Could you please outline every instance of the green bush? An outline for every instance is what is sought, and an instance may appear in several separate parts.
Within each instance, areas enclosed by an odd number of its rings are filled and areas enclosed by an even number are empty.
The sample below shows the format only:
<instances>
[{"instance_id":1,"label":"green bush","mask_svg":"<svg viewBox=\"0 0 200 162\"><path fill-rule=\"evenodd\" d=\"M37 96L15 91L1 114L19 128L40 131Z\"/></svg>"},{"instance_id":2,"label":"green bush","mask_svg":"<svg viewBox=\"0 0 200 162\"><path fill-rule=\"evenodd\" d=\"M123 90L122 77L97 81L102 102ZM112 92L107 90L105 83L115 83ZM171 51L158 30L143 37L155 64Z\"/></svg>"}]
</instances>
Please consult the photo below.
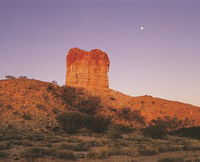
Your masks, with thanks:
<instances>
[{"instance_id":1,"label":"green bush","mask_svg":"<svg viewBox=\"0 0 200 162\"><path fill-rule=\"evenodd\" d=\"M143 116L142 116L140 111L138 110L133 110L133 112L130 108L126 107L124 108L122 108L118 110L117 115L120 119L128 120L129 121L133 121L143 124L145 124L145 120Z\"/></svg>"},{"instance_id":2,"label":"green bush","mask_svg":"<svg viewBox=\"0 0 200 162\"><path fill-rule=\"evenodd\" d=\"M92 115L96 114L102 107L101 103L101 99L99 97L93 96L89 96L88 98L84 99L80 99L80 101L75 105L74 106L73 110L79 111L87 114Z\"/></svg>"},{"instance_id":3,"label":"green bush","mask_svg":"<svg viewBox=\"0 0 200 162\"><path fill-rule=\"evenodd\" d=\"M57 121L59 122L61 127L65 132L70 133L76 133L82 128L86 128L94 132L101 133L105 132L110 124L111 122L111 118L109 117L104 116L100 115L89 115L79 112L66 112L68 113L61 114L56 117Z\"/></svg>"},{"instance_id":4,"label":"green bush","mask_svg":"<svg viewBox=\"0 0 200 162\"><path fill-rule=\"evenodd\" d=\"M143 135L148 136L146 137L157 138L164 138L167 134L168 133L166 129L162 127L158 126L149 126L143 129L142 130Z\"/></svg>"},{"instance_id":5,"label":"green bush","mask_svg":"<svg viewBox=\"0 0 200 162\"><path fill-rule=\"evenodd\" d=\"M139 151L140 155L146 156L153 155L157 155L158 153L156 150L152 149L142 149L140 150Z\"/></svg>"},{"instance_id":6,"label":"green bush","mask_svg":"<svg viewBox=\"0 0 200 162\"><path fill-rule=\"evenodd\" d=\"M23 132L20 130L14 127L11 126L5 129L0 129L0 141L7 141L13 139L21 139L23 135Z\"/></svg>"},{"instance_id":7,"label":"green bush","mask_svg":"<svg viewBox=\"0 0 200 162\"><path fill-rule=\"evenodd\" d=\"M119 124L113 124L112 127L113 127L118 131L123 134L130 133L133 131L133 128Z\"/></svg>"},{"instance_id":8,"label":"green bush","mask_svg":"<svg viewBox=\"0 0 200 162\"><path fill-rule=\"evenodd\" d=\"M152 125L164 128L165 129L170 131L175 130L181 127L182 127L182 121L175 117L171 118L173 117L166 116L163 118L158 117L157 119L151 121L151 125Z\"/></svg>"},{"instance_id":9,"label":"green bush","mask_svg":"<svg viewBox=\"0 0 200 162\"><path fill-rule=\"evenodd\" d=\"M160 162L184 162L184 159L182 158L170 157L172 158L168 157L170 158L164 158L157 161Z\"/></svg>"},{"instance_id":10,"label":"green bush","mask_svg":"<svg viewBox=\"0 0 200 162\"><path fill-rule=\"evenodd\" d=\"M144 135L152 138L164 138L166 135L179 128L182 127L182 121L176 118L177 117L172 118L168 116L166 116L163 118L158 117L157 119L151 121L150 125L148 127L144 128L142 132L143 132Z\"/></svg>"},{"instance_id":11,"label":"green bush","mask_svg":"<svg viewBox=\"0 0 200 162\"><path fill-rule=\"evenodd\" d=\"M47 110L45 106L39 103L40 104L36 104L36 107L40 110L46 111Z\"/></svg>"},{"instance_id":12,"label":"green bush","mask_svg":"<svg viewBox=\"0 0 200 162\"><path fill-rule=\"evenodd\" d=\"M22 116L23 119L28 120L32 120L32 118L30 114L28 113L24 113Z\"/></svg>"},{"instance_id":13,"label":"green bush","mask_svg":"<svg viewBox=\"0 0 200 162\"><path fill-rule=\"evenodd\" d=\"M56 157L60 159L71 160L76 160L76 158L74 154L72 153L74 152L66 151L59 151L56 153Z\"/></svg>"},{"instance_id":14,"label":"green bush","mask_svg":"<svg viewBox=\"0 0 200 162\"><path fill-rule=\"evenodd\" d=\"M185 137L189 137L193 138L200 139L200 125L199 127L195 127L181 128L176 131L175 132L176 135L179 135Z\"/></svg>"},{"instance_id":15,"label":"green bush","mask_svg":"<svg viewBox=\"0 0 200 162\"><path fill-rule=\"evenodd\" d=\"M88 119L88 116L87 115L80 112L66 112L68 113L64 113L57 116L56 119L60 124L61 127L65 132L70 133L77 133L78 130L84 127L85 127L86 123Z\"/></svg>"},{"instance_id":16,"label":"green bush","mask_svg":"<svg viewBox=\"0 0 200 162\"><path fill-rule=\"evenodd\" d=\"M77 93L75 88L73 87L63 86L61 92L61 96L65 104L70 105L72 107L75 105L78 100L80 100L79 95Z\"/></svg>"},{"instance_id":17,"label":"green bush","mask_svg":"<svg viewBox=\"0 0 200 162\"><path fill-rule=\"evenodd\" d=\"M62 144L60 145L60 149L63 149L75 151L88 151L89 148L84 145L83 143L78 143L80 144Z\"/></svg>"},{"instance_id":18,"label":"green bush","mask_svg":"<svg viewBox=\"0 0 200 162\"><path fill-rule=\"evenodd\" d=\"M55 157L61 159L72 160L76 160L76 158L72 152L68 151L62 151L54 149L44 148L38 147L35 147L31 148L22 153L21 156L29 161L33 161L38 158L46 156L50 156Z\"/></svg>"},{"instance_id":19,"label":"green bush","mask_svg":"<svg viewBox=\"0 0 200 162\"><path fill-rule=\"evenodd\" d=\"M11 75L6 75L5 78L8 79L15 79L15 77Z\"/></svg>"},{"instance_id":20,"label":"green bush","mask_svg":"<svg viewBox=\"0 0 200 162\"><path fill-rule=\"evenodd\" d=\"M108 128L111 123L111 118L109 116L97 115L90 115L92 116L88 116L88 120L89 119L87 124L86 127L90 130L97 133L102 133L106 132Z\"/></svg>"},{"instance_id":21,"label":"green bush","mask_svg":"<svg viewBox=\"0 0 200 162\"><path fill-rule=\"evenodd\" d=\"M3 153L5 152L0 151L0 158L5 158L9 155L5 153Z\"/></svg>"},{"instance_id":22,"label":"green bush","mask_svg":"<svg viewBox=\"0 0 200 162\"><path fill-rule=\"evenodd\" d=\"M17 78L22 79L27 79L27 76L20 76Z\"/></svg>"},{"instance_id":23,"label":"green bush","mask_svg":"<svg viewBox=\"0 0 200 162\"><path fill-rule=\"evenodd\" d=\"M115 138L113 139L118 138L122 138L122 134L120 130L119 130L115 127L111 126L108 130L107 133L110 138Z\"/></svg>"},{"instance_id":24,"label":"green bush","mask_svg":"<svg viewBox=\"0 0 200 162\"><path fill-rule=\"evenodd\" d=\"M43 148L38 147L34 147L34 148L29 149L21 154L22 157L30 161L33 159L40 158L38 157L43 157L45 154L46 150Z\"/></svg>"}]
</instances>

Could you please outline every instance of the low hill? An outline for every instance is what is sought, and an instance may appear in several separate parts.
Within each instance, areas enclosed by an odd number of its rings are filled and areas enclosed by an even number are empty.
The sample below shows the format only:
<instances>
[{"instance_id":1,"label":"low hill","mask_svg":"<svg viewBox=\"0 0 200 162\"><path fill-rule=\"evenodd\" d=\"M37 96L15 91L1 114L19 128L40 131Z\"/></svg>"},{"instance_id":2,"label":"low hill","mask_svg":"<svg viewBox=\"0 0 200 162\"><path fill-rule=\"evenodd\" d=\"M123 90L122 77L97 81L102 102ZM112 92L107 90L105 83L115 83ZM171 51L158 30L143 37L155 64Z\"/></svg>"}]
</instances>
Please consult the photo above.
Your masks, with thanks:
<instances>
[{"instance_id":1,"label":"low hill","mask_svg":"<svg viewBox=\"0 0 200 162\"><path fill-rule=\"evenodd\" d=\"M79 107L85 104L86 108L93 106L98 103L96 100L100 99L101 103L101 107L97 112L112 116L114 122L135 127L142 127L149 123L153 119L160 117L170 116L171 117L176 117L181 120L188 121L194 126L200 125L200 108L192 105L156 98L150 96L132 97L110 89L102 91L88 91L85 89L66 87L61 87L55 84L31 79L20 79L16 79L0 80L0 127L11 127L13 126L28 129L35 129L46 128L51 129L57 126L55 118L56 115ZM97 96L96 98L92 98L91 96ZM87 105L92 104L94 105Z\"/></svg>"}]
</instances>

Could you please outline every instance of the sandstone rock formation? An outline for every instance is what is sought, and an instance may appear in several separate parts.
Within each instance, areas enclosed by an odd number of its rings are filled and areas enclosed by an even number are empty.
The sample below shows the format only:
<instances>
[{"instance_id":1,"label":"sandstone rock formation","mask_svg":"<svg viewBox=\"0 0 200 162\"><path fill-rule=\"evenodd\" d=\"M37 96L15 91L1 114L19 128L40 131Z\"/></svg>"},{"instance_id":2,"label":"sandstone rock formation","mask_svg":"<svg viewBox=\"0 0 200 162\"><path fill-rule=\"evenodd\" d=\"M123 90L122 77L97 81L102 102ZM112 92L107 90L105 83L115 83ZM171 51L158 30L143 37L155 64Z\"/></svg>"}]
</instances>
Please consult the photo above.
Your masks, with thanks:
<instances>
[{"instance_id":1,"label":"sandstone rock formation","mask_svg":"<svg viewBox=\"0 0 200 162\"><path fill-rule=\"evenodd\" d=\"M77 87L81 87L89 89L104 89L109 88L108 74L109 68L109 63L110 65L109 59L106 53L98 49L94 49L88 52L77 48L73 48L69 50L66 61L67 61L66 86L70 86Z\"/></svg>"}]
</instances>

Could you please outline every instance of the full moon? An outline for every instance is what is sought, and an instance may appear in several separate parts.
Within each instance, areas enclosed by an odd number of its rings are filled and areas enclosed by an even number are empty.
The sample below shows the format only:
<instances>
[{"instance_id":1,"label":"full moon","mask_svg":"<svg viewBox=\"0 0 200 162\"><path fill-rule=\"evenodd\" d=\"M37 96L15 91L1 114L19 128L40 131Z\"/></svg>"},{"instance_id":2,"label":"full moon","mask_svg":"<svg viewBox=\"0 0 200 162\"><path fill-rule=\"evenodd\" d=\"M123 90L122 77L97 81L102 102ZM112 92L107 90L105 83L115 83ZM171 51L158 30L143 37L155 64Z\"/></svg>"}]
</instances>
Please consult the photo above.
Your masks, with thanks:
<instances>
[{"instance_id":1,"label":"full moon","mask_svg":"<svg viewBox=\"0 0 200 162\"><path fill-rule=\"evenodd\" d=\"M144 30L144 27L142 26L141 25L140 30Z\"/></svg>"}]
</instances>

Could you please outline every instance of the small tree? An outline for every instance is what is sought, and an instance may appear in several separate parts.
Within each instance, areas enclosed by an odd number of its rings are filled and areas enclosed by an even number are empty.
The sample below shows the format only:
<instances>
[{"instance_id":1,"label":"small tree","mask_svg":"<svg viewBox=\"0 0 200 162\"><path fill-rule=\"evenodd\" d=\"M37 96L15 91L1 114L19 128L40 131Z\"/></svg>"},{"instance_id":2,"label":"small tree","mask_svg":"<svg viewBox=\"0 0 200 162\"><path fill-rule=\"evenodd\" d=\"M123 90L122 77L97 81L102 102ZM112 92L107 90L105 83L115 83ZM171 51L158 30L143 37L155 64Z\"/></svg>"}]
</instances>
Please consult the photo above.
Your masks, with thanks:
<instances>
[{"instance_id":1,"label":"small tree","mask_svg":"<svg viewBox=\"0 0 200 162\"><path fill-rule=\"evenodd\" d=\"M66 132L69 133L73 133L71 134L75 133L81 128L85 127L85 123L87 122L87 116L84 114L80 112L67 112L69 113L64 113L57 116L56 119L60 124L61 128Z\"/></svg>"},{"instance_id":2,"label":"small tree","mask_svg":"<svg viewBox=\"0 0 200 162\"><path fill-rule=\"evenodd\" d=\"M70 133L76 133L82 128L86 128L93 132L100 133L102 133L106 131L108 127L111 123L111 118L106 116L100 115L90 115L79 112L69 112L61 114L56 117L57 121L59 122L61 127L65 132Z\"/></svg>"},{"instance_id":3,"label":"small tree","mask_svg":"<svg viewBox=\"0 0 200 162\"><path fill-rule=\"evenodd\" d=\"M150 125L147 127L143 129L143 134L150 137L155 138L164 138L168 133L169 135L169 132L177 129L181 127L182 125L182 121L176 118L177 117L172 118L168 116L166 116L163 118L158 117L157 119L151 121Z\"/></svg>"},{"instance_id":4,"label":"small tree","mask_svg":"<svg viewBox=\"0 0 200 162\"><path fill-rule=\"evenodd\" d=\"M54 80L50 82L56 85L58 85L57 81Z\"/></svg>"},{"instance_id":5,"label":"small tree","mask_svg":"<svg viewBox=\"0 0 200 162\"><path fill-rule=\"evenodd\" d=\"M15 77L11 75L6 75L5 78L8 79L15 79Z\"/></svg>"},{"instance_id":6,"label":"small tree","mask_svg":"<svg viewBox=\"0 0 200 162\"><path fill-rule=\"evenodd\" d=\"M27 77L25 76L19 76L19 79L27 79Z\"/></svg>"},{"instance_id":7,"label":"small tree","mask_svg":"<svg viewBox=\"0 0 200 162\"><path fill-rule=\"evenodd\" d=\"M143 124L145 124L145 121L143 116L142 116L140 111L138 110L133 110L133 112L130 108L126 107L124 108L120 108L122 109L118 110L117 114L120 119L128 120L129 121L133 121Z\"/></svg>"},{"instance_id":8,"label":"small tree","mask_svg":"<svg viewBox=\"0 0 200 162\"><path fill-rule=\"evenodd\" d=\"M102 107L101 103L101 99L99 97L93 96L91 96L85 99L80 99L80 101L75 105L74 106L73 110L74 108L74 110L82 112L87 114L92 115L96 114Z\"/></svg>"},{"instance_id":9,"label":"small tree","mask_svg":"<svg viewBox=\"0 0 200 162\"><path fill-rule=\"evenodd\" d=\"M111 118L109 116L97 115L91 115L89 118L88 122L86 127L90 130L97 133L103 133L107 131L109 126L111 123Z\"/></svg>"}]
</instances>

